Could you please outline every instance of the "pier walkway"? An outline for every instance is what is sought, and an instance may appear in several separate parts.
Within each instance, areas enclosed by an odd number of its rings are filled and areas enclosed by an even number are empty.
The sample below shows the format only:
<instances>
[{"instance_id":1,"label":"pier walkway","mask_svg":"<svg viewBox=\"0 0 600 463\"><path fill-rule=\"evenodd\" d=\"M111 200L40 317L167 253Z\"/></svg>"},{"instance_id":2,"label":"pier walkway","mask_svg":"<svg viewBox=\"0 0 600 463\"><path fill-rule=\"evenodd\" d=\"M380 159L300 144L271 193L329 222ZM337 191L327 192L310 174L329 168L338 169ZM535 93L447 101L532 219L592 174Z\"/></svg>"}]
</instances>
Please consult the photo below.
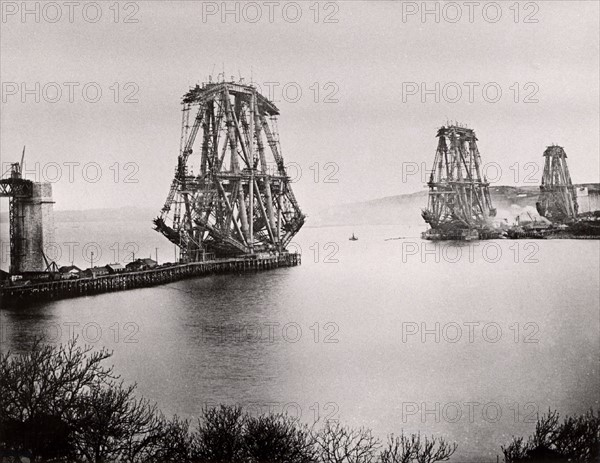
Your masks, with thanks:
<instances>
[{"instance_id":1,"label":"pier walkway","mask_svg":"<svg viewBox=\"0 0 600 463\"><path fill-rule=\"evenodd\" d=\"M188 278L217 274L236 273L267 270L282 267L290 267L300 265L302 255L294 253L283 253L278 255L256 256L247 256L238 258L218 259L208 261L160 267L148 270L122 273L102 276L50 281L20 285L11 285L0 287L0 297L12 300L52 300L75 297L154 286Z\"/></svg>"}]
</instances>

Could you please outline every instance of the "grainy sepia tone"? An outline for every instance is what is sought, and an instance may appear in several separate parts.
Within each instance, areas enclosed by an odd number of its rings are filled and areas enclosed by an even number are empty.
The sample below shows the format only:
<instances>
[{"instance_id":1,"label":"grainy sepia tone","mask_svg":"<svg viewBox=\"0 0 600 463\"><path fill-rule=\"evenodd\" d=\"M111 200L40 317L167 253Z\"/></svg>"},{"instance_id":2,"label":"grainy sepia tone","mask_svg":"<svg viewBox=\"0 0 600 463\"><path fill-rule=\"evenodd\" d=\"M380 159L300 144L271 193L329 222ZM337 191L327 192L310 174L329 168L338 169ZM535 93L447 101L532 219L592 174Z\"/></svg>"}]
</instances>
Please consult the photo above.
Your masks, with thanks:
<instances>
[{"instance_id":1,"label":"grainy sepia tone","mask_svg":"<svg viewBox=\"0 0 600 463\"><path fill-rule=\"evenodd\" d=\"M600 5L599 1L189 1L0 1L0 462L153 463L455 463L596 462L600 457Z\"/></svg>"}]
</instances>

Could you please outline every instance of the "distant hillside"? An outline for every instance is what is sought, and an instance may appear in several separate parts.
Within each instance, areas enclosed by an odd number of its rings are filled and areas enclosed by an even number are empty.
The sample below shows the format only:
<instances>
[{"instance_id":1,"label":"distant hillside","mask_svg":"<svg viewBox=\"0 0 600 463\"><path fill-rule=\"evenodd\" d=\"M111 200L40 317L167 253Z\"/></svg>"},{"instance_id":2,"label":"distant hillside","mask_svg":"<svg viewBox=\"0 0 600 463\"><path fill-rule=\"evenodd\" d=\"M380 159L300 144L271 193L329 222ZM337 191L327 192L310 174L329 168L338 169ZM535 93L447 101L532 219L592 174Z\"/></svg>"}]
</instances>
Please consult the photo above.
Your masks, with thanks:
<instances>
[{"instance_id":1,"label":"distant hillside","mask_svg":"<svg viewBox=\"0 0 600 463\"><path fill-rule=\"evenodd\" d=\"M391 225L396 224L415 225L422 224L421 210L427 206L428 191L424 189L423 191L411 194L392 196L364 202L330 206L322 210L309 213L309 219L307 225L312 227L346 225ZM522 187L504 186L496 186L490 187L492 202L498 212L497 216L509 218L513 216L515 208L535 207L539 192L539 185ZM587 187L591 190L600 190L600 184L583 184L576 187Z\"/></svg>"},{"instance_id":2,"label":"distant hillside","mask_svg":"<svg viewBox=\"0 0 600 463\"><path fill-rule=\"evenodd\" d=\"M333 205L321 210L313 212L308 212L307 226L316 227L325 226L373 224L378 225L405 223L410 224L421 221L421 209L427 205L427 190L415 193L393 196L362 202L338 205Z\"/></svg>"},{"instance_id":3,"label":"distant hillside","mask_svg":"<svg viewBox=\"0 0 600 463\"><path fill-rule=\"evenodd\" d=\"M419 192L388 197L362 202L338 205L332 205L324 209L315 211L308 211L309 218L305 226L312 227L347 225L385 225L396 224L417 225L422 223L421 211L427 204L427 189ZM99 209L79 211L55 211L55 223L86 222L151 222L158 212L154 209L129 207L114 209ZM523 187L503 186L494 186L490 188L493 204L498 211L498 217L510 217L514 214L515 206L519 208L534 207L540 190L537 185ZM600 191L600 184L581 184L576 187L587 187L591 190ZM7 212L2 212L0 216L0 222L8 222Z\"/></svg>"}]
</instances>

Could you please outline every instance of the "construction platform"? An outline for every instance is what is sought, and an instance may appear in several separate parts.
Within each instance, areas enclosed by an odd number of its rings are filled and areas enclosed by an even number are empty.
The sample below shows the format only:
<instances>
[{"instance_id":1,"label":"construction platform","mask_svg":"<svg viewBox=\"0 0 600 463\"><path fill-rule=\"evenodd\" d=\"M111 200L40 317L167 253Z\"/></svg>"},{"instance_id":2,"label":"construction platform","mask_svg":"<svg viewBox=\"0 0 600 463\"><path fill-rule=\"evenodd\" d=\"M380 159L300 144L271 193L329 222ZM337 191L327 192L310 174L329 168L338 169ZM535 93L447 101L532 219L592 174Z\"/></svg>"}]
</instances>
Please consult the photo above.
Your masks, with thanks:
<instances>
[{"instance_id":1,"label":"construction platform","mask_svg":"<svg viewBox=\"0 0 600 463\"><path fill-rule=\"evenodd\" d=\"M454 229L429 229L421 233L421 238L425 240L440 241L471 241L502 238L502 230L486 229L464 229L456 228Z\"/></svg>"},{"instance_id":2,"label":"construction platform","mask_svg":"<svg viewBox=\"0 0 600 463\"><path fill-rule=\"evenodd\" d=\"M571 223L558 225L552 224L546 227L527 226L519 227L521 226L512 227L506 231L506 237L510 239L600 239L600 214L596 217L579 219Z\"/></svg>"},{"instance_id":3,"label":"construction platform","mask_svg":"<svg viewBox=\"0 0 600 463\"><path fill-rule=\"evenodd\" d=\"M276 255L269 255L263 256L257 255L190 263L159 267L143 271L127 272L103 276L41 282L37 283L17 284L11 284L0 287L0 298L7 300L25 300L44 301L86 296L104 293L161 285L184 279L219 274L237 273L261 271L284 267L293 267L301 264L301 255L296 253L283 253Z\"/></svg>"}]
</instances>

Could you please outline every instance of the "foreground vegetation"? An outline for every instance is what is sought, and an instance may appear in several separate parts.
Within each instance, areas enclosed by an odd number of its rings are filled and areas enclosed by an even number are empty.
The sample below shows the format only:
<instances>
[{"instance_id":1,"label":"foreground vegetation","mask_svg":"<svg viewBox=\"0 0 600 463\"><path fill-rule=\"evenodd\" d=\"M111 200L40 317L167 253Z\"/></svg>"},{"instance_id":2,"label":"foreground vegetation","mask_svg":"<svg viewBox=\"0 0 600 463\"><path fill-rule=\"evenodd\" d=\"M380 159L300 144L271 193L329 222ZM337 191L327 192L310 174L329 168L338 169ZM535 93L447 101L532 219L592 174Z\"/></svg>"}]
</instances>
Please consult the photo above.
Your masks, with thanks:
<instances>
[{"instance_id":1,"label":"foreground vegetation","mask_svg":"<svg viewBox=\"0 0 600 463\"><path fill-rule=\"evenodd\" d=\"M576 417L566 417L560 424L558 412L550 411L545 415L539 418L536 425L535 433L525 441L522 437L514 437L511 443L502 447L505 463L550 462L554 463L571 462L600 462L600 414L590 411L583 415Z\"/></svg>"},{"instance_id":2,"label":"foreground vegetation","mask_svg":"<svg viewBox=\"0 0 600 463\"><path fill-rule=\"evenodd\" d=\"M23 457L32 462L106 463L110 462L187 463L215 462L224 463L429 463L449 461L458 446L443 439L412 434L390 435L384 444L367 429L352 429L330 421L317 430L285 415L269 414L256 417L249 415L238 407L223 406L203 409L201 418L193 429L190 422L176 417L168 419L151 402L135 397L135 386L125 386L111 368L104 365L111 354L107 350L94 351L89 347L78 347L75 341L55 348L36 341L27 355L0 355L0 462L21 462ZM525 443L519 438L503 449L506 463L533 462L544 445L557 456L565 455L576 456L577 461L590 461L598 455L598 415L588 414L582 417L569 419L558 426L558 415L553 412L539 422L535 436Z\"/></svg>"}]
</instances>

